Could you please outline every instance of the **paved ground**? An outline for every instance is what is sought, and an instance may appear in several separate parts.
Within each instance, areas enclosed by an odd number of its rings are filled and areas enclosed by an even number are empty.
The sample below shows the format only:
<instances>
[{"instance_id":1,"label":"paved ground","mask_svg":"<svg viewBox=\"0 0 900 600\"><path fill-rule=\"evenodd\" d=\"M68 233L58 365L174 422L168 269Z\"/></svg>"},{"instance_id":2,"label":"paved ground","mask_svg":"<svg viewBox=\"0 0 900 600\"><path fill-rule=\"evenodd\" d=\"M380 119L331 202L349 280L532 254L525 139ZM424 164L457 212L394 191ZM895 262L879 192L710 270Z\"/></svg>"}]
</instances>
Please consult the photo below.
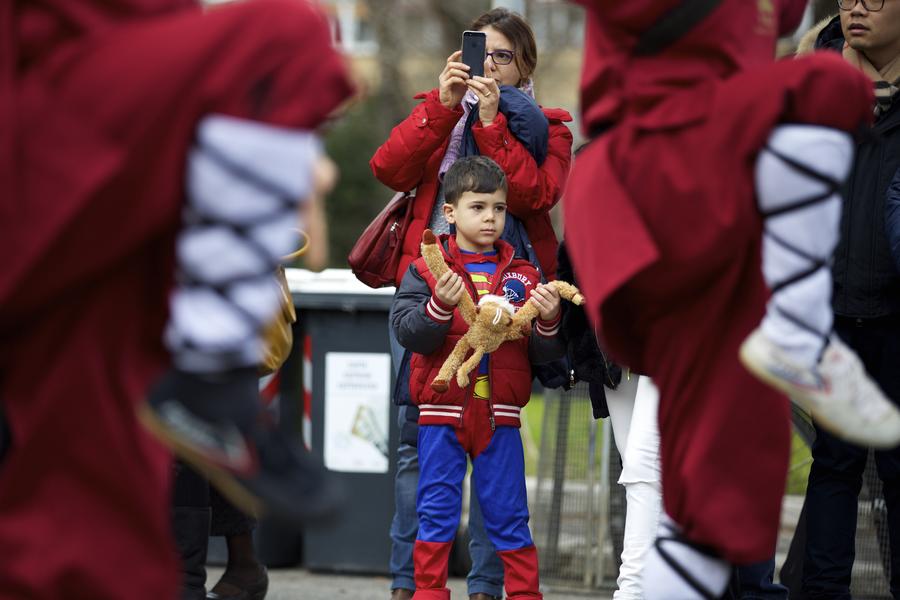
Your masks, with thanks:
<instances>
[{"instance_id":1,"label":"paved ground","mask_svg":"<svg viewBox=\"0 0 900 600\"><path fill-rule=\"evenodd\" d=\"M342 599L365 600L389 600L389 579L385 577L316 573L298 569L271 569L270 574L270 586L267 600L321 600ZM545 600L585 600L589 598L599 600L607 600L612 597L610 591L597 591L589 593L579 593L545 590L544 595ZM453 598L464 600L466 596L465 579L454 579L449 582ZM212 585L222 573L221 568L209 568L208 580Z\"/></svg>"}]
</instances>

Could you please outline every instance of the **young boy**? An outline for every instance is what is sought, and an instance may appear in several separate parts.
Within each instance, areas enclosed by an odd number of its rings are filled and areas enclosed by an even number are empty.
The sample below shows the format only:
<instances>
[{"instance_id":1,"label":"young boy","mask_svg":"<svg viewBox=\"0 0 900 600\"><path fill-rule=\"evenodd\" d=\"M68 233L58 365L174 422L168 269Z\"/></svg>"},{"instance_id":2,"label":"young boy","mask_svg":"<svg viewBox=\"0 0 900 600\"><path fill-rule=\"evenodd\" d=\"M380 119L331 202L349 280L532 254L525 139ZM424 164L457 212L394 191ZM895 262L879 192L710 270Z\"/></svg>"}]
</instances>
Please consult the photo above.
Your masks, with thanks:
<instances>
[{"instance_id":1,"label":"young boy","mask_svg":"<svg viewBox=\"0 0 900 600\"><path fill-rule=\"evenodd\" d=\"M514 258L513 247L499 239L505 225L507 180L499 166L487 157L476 156L459 159L446 174L443 183L446 202L443 207L445 219L456 228L456 233L439 238L451 270L436 281L421 258L411 264L395 297L391 323L401 344L414 353L411 363L410 394L420 410L418 443L420 474L417 501L419 528L414 550L416 600L450 598L446 585L448 557L461 514L461 486L467 467L466 455L472 458L475 488L483 513L486 530L504 565L506 590L509 599L539 598L537 554L529 530L519 413L529 399L531 387L531 363L548 361L562 356L565 350L557 335L560 317L560 299L554 288L540 285L538 270L526 261ZM455 308L465 293L474 299L500 296L517 308L532 300L541 312L530 337L504 344L483 359L470 386L463 390L451 379L448 391L437 393L429 386L446 358L468 327Z\"/></svg>"}]
</instances>

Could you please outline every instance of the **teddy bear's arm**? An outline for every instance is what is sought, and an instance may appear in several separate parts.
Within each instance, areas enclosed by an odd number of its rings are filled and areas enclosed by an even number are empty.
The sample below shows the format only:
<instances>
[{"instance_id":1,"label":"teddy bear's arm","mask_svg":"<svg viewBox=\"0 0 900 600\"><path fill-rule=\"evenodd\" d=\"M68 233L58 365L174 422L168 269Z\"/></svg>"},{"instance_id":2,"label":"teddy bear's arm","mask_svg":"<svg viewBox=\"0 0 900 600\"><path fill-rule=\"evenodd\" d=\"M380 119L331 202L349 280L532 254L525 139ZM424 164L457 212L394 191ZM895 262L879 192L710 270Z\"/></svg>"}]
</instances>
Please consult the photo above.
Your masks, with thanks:
<instances>
[{"instance_id":1,"label":"teddy bear's arm","mask_svg":"<svg viewBox=\"0 0 900 600\"><path fill-rule=\"evenodd\" d=\"M429 270L437 281L445 273L450 270L444 258L436 237L430 229L423 230L423 240L421 246L421 252L424 260ZM466 323L470 326L475 321L476 313L475 305L467 291L462 297L457 307Z\"/></svg>"}]
</instances>

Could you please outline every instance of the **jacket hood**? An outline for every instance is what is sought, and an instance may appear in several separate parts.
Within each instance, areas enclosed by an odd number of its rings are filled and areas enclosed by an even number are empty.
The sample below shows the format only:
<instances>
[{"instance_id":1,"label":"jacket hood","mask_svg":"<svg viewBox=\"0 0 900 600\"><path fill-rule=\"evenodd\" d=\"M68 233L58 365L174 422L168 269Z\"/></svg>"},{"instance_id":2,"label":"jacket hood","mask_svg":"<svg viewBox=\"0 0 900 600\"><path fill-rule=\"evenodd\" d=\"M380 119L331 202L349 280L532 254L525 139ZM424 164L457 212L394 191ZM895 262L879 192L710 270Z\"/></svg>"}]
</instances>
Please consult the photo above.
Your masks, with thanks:
<instances>
[{"instance_id":1,"label":"jacket hood","mask_svg":"<svg viewBox=\"0 0 900 600\"><path fill-rule=\"evenodd\" d=\"M619 121L626 111L646 112L656 106L660 100L673 92L706 80L718 80L755 66L768 63L774 59L776 38L797 28L806 4L806 0L724 0L700 23L658 54L635 58L633 51L640 35L683 0L635 0L627 3L598 0L577 0L588 8L584 63L582 68L581 101L584 128L589 133L597 127Z\"/></svg>"},{"instance_id":2,"label":"jacket hood","mask_svg":"<svg viewBox=\"0 0 900 600\"><path fill-rule=\"evenodd\" d=\"M798 44L796 52L797 55L804 55L814 52L817 48L817 40L819 36L825 28L835 17L829 16L819 21L803 34Z\"/></svg>"},{"instance_id":3,"label":"jacket hood","mask_svg":"<svg viewBox=\"0 0 900 600\"><path fill-rule=\"evenodd\" d=\"M816 39L815 44L815 49L826 49L838 51L842 51L845 41L839 16L834 16L824 24Z\"/></svg>"},{"instance_id":4,"label":"jacket hood","mask_svg":"<svg viewBox=\"0 0 900 600\"><path fill-rule=\"evenodd\" d=\"M98 32L133 19L153 17L181 10L200 10L199 0L43 0L39 2L18 3L17 10L13 11L16 53L19 65L26 64L38 58L46 51L67 39Z\"/></svg>"}]
</instances>

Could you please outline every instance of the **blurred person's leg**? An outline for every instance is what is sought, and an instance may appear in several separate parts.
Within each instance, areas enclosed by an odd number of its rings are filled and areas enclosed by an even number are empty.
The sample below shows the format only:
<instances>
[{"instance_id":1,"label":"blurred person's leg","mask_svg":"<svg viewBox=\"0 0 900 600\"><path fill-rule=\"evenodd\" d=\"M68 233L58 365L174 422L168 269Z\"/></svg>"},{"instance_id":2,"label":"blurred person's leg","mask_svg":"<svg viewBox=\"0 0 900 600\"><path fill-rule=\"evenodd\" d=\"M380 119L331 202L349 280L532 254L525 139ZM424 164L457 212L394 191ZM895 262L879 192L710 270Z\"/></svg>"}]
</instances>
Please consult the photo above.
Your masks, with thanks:
<instances>
[{"instance_id":1,"label":"blurred person's leg","mask_svg":"<svg viewBox=\"0 0 900 600\"><path fill-rule=\"evenodd\" d=\"M397 449L397 470L395 480L395 511L390 530L392 545L391 549L390 570L392 576L391 589L415 590L413 552L418 530L418 518L416 512L416 493L419 476L417 451L415 447L402 442ZM402 428L406 418L407 406L400 406L398 422Z\"/></svg>"},{"instance_id":2,"label":"blurred person's leg","mask_svg":"<svg viewBox=\"0 0 900 600\"><path fill-rule=\"evenodd\" d=\"M621 567L619 573L614 598L637 600L643 598L641 581L647 552L655 539L662 506L659 459L659 437L657 424L658 392L648 377L632 375L630 379L623 381L615 392L607 395L607 399L614 436L623 464L623 470L618 482L626 488L626 516Z\"/></svg>"},{"instance_id":3,"label":"blurred person's leg","mask_svg":"<svg viewBox=\"0 0 900 600\"><path fill-rule=\"evenodd\" d=\"M227 561L226 568L219 580L211 589L207 596L208 600L225 600L229 598L247 598L254 600L263 598L268 588L268 577L266 568L262 565L257 557L253 535L258 523L256 519L237 508L213 488L210 492L211 521L210 536L221 536L225 538L227 550Z\"/></svg>"},{"instance_id":4,"label":"blurred person's leg","mask_svg":"<svg viewBox=\"0 0 900 600\"><path fill-rule=\"evenodd\" d=\"M887 319L874 319L868 322L865 333L867 350L859 349L860 354L869 370L887 395L895 402L900 402L900 369L897 364L900 353L900 318L894 316ZM900 597L900 448L886 451L876 451L874 455L879 476L883 483L883 494L887 511L887 521L890 550L890 591L894 598Z\"/></svg>"},{"instance_id":5,"label":"blurred person's leg","mask_svg":"<svg viewBox=\"0 0 900 600\"><path fill-rule=\"evenodd\" d=\"M900 319L896 316L871 319L856 319L837 316L835 321L840 334L859 355L870 375L876 380L883 391L895 402L900 402L900 370L897 366L900 353ZM891 595L900 598L900 553L894 549L900 548L900 448L886 451L875 451L874 456L878 475L883 483L883 493L887 514L887 534L891 550L889 559Z\"/></svg>"},{"instance_id":6,"label":"blurred person's leg","mask_svg":"<svg viewBox=\"0 0 900 600\"><path fill-rule=\"evenodd\" d=\"M803 569L803 590L810 598L849 598L852 567L855 556L855 541L859 496L868 453L867 449L844 442L817 427L817 437L812 448L813 463L810 470L806 501L808 525L807 541ZM900 327L895 319L858 319L837 316L835 320L835 330L859 355L869 373L895 402L900 398L900 372L895 365L900 347ZM892 542L899 538L898 515L900 465L898 458L900 451L875 452L878 474L885 483L884 493L888 511L888 532ZM892 569L891 589L897 589L897 580ZM896 565L895 553L891 553L892 568Z\"/></svg>"},{"instance_id":7,"label":"blurred person's leg","mask_svg":"<svg viewBox=\"0 0 900 600\"><path fill-rule=\"evenodd\" d=\"M810 470L805 503L807 523L806 545L803 566L803 594L812 599L850 599L851 571L855 556L855 543L859 494L868 453L868 449L852 445L816 426L816 438L812 447L813 461Z\"/></svg>"},{"instance_id":8,"label":"blurred person's leg","mask_svg":"<svg viewBox=\"0 0 900 600\"><path fill-rule=\"evenodd\" d=\"M409 401L408 382L409 365L407 353L396 338L391 323L391 316L389 312L388 321L388 336L395 380L394 403L399 404L397 422L400 440L397 450L397 467L394 485L395 512L390 526L391 548L390 564L392 599L397 600L407 600L415 590L413 553L418 527L418 518L416 512L416 492L418 484L418 454L415 446L418 435L417 408L404 403Z\"/></svg>"},{"instance_id":9,"label":"blurred person's leg","mask_svg":"<svg viewBox=\"0 0 900 600\"><path fill-rule=\"evenodd\" d=\"M783 585L774 583L775 562L773 558L766 561L737 567L737 575L741 592L740 600L788 600L788 589Z\"/></svg>"},{"instance_id":10,"label":"blurred person's leg","mask_svg":"<svg viewBox=\"0 0 900 600\"><path fill-rule=\"evenodd\" d=\"M776 542L790 441L789 409L786 399L751 375L737 360L737 349L744 338L743 332L754 325L758 307L751 302L736 304L716 301L716 293L709 294L692 309L693 316L670 314L663 316L656 335L649 335L649 347L665 355L688 349L688 345L669 345L663 332L668 332L669 339L691 340L699 322L715 323L725 319L735 327L729 332L710 330L710 336L695 337L697 354L661 362L653 378L660 390L659 417L663 491L666 517L660 520L660 533L647 558L643 579L645 599L678 598L718 597L729 583L733 565L769 559ZM754 295L752 279L737 285L746 296L760 298L764 292L761 282ZM648 276L633 293L640 293L654 278Z\"/></svg>"},{"instance_id":11,"label":"blurred person's leg","mask_svg":"<svg viewBox=\"0 0 900 600\"><path fill-rule=\"evenodd\" d=\"M181 562L182 581L181 600L205 600L206 596L206 563L208 540L210 533L210 488L207 480L187 465L176 460L173 465L174 474L173 491L173 528Z\"/></svg>"}]
</instances>

